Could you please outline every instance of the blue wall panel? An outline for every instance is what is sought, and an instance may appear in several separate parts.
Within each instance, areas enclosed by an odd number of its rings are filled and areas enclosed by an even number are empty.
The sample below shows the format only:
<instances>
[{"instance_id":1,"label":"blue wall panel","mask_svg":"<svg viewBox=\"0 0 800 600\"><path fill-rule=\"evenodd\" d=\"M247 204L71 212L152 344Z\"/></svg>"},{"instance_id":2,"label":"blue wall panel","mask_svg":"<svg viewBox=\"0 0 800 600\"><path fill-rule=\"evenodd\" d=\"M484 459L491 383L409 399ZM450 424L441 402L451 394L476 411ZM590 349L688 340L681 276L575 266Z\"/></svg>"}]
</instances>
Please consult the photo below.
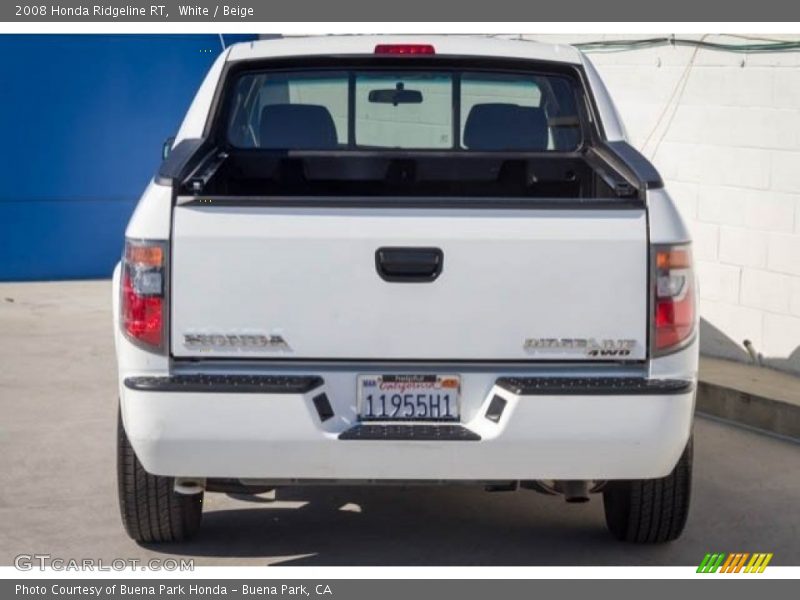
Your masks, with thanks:
<instances>
[{"instance_id":1,"label":"blue wall panel","mask_svg":"<svg viewBox=\"0 0 800 600\"><path fill-rule=\"evenodd\" d=\"M108 277L121 253L124 228L139 196L159 164L162 140L175 133L201 80L222 48L218 35L0 35L0 135L0 280L29 280ZM225 36L226 44L256 36Z\"/></svg>"}]
</instances>

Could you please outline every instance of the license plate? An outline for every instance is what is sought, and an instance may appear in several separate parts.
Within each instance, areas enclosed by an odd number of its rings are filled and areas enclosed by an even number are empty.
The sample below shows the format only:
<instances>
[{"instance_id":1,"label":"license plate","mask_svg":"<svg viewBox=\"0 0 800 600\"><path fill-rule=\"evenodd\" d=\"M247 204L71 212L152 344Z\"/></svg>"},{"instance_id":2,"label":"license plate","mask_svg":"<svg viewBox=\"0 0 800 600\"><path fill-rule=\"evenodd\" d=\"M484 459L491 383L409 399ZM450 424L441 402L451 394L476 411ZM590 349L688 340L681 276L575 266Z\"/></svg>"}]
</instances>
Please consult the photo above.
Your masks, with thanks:
<instances>
[{"instance_id":1,"label":"license plate","mask_svg":"<svg viewBox=\"0 0 800 600\"><path fill-rule=\"evenodd\" d=\"M453 421L459 419L460 409L460 377L452 375L435 375L386 374L382 375L362 375L358 377L358 401L360 420L383 421L403 421L407 420L426 421Z\"/></svg>"}]
</instances>

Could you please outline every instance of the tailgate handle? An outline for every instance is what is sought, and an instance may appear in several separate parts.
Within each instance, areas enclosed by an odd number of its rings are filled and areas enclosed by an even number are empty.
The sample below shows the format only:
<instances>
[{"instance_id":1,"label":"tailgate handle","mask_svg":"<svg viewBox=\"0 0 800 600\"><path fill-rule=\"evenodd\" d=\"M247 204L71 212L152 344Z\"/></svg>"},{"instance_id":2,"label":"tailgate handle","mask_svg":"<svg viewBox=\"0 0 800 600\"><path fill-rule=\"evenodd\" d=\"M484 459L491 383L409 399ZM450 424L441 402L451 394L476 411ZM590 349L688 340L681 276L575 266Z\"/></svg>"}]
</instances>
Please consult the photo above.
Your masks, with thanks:
<instances>
[{"instance_id":1,"label":"tailgate handle","mask_svg":"<svg viewBox=\"0 0 800 600\"><path fill-rule=\"evenodd\" d=\"M431 282L438 278L442 270L443 264L443 253L441 249L433 247L383 247L377 249L375 253L376 270L381 278L390 282Z\"/></svg>"}]
</instances>

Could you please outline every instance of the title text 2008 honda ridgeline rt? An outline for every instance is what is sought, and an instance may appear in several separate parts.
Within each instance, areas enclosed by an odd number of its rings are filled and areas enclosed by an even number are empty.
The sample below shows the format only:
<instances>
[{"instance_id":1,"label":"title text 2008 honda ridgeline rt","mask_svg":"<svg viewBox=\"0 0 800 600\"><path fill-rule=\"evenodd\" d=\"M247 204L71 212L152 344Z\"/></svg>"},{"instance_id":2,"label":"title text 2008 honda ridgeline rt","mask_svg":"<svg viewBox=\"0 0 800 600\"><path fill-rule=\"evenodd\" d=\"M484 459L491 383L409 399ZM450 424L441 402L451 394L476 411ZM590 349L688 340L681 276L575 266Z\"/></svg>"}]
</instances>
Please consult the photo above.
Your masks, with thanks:
<instances>
[{"instance_id":1,"label":"title text 2008 honda ridgeline rt","mask_svg":"<svg viewBox=\"0 0 800 600\"><path fill-rule=\"evenodd\" d=\"M563 495L570 503L601 493L608 528L615 537L632 542L664 542L680 536L688 513L692 457L691 432L697 364L696 288L689 234L654 167L628 144L620 118L592 63L573 47L464 37L359 37L274 39L232 46L219 57L204 80L161 167L145 191L127 228L123 258L113 277L119 376L119 495L125 529L136 541L169 541L188 537L199 529L204 491L258 492L287 484L477 483L496 490L522 488Z\"/></svg>"}]
</instances>

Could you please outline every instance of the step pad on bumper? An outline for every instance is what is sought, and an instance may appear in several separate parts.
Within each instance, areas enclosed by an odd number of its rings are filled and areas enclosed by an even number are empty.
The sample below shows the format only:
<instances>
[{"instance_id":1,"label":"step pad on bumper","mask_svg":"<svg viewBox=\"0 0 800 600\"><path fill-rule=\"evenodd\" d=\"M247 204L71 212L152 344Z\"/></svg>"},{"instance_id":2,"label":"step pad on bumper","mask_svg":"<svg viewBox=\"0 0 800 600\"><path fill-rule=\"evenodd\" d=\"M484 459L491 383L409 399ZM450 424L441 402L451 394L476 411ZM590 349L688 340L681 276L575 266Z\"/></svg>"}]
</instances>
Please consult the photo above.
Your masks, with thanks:
<instances>
[{"instance_id":1,"label":"step pad on bumper","mask_svg":"<svg viewBox=\"0 0 800 600\"><path fill-rule=\"evenodd\" d=\"M388 424L360 424L338 435L340 440L392 440L415 441L478 441L482 438L476 433L460 425L450 425Z\"/></svg>"},{"instance_id":2,"label":"step pad on bumper","mask_svg":"<svg viewBox=\"0 0 800 600\"><path fill-rule=\"evenodd\" d=\"M633 377L583 377L579 378L561 377L503 377L496 380L496 385L518 395L664 395L688 393L693 389L693 383L689 381L672 379L649 379Z\"/></svg>"},{"instance_id":3,"label":"step pad on bumper","mask_svg":"<svg viewBox=\"0 0 800 600\"><path fill-rule=\"evenodd\" d=\"M187 374L187 375L129 377L125 379L124 383L127 388L139 391L200 393L249 393L272 394L304 394L322 385L323 379L317 376L284 376Z\"/></svg>"}]
</instances>

